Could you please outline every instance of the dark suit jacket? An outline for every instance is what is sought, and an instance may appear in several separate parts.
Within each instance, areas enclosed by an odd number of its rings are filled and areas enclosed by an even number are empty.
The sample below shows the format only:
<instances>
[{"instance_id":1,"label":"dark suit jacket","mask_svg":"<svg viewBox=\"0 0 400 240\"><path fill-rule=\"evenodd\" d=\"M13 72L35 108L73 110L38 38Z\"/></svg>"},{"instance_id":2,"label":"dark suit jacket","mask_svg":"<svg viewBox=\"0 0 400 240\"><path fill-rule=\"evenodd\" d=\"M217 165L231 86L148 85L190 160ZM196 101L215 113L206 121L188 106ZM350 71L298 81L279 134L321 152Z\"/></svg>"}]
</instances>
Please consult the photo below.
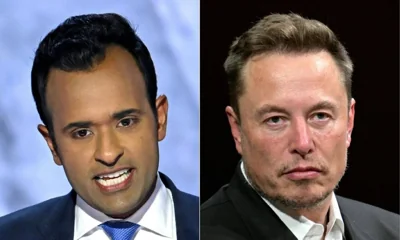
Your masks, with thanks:
<instances>
[{"instance_id":1,"label":"dark suit jacket","mask_svg":"<svg viewBox=\"0 0 400 240\"><path fill-rule=\"evenodd\" d=\"M276 240L297 240L296 238L286 226L273 211L247 183L241 172L239 166L229 185L225 185L214 195L201 206L201 235L201 239L208 240L216 239L237 240L257 240L261 239L265 240L269 239ZM337 196L338 203L345 226L345 240L398 240L400 220L399 215L387 211L373 206L352 200Z\"/></svg>"},{"instance_id":2,"label":"dark suit jacket","mask_svg":"<svg viewBox=\"0 0 400 240\"><path fill-rule=\"evenodd\" d=\"M76 193L73 191L64 196L48 200L42 203L23 209L0 218L0 240L72 240L74 232L75 205L76 201ZM183 192L177 189L171 180L160 172L161 179L165 185L172 193L174 204L177 235L177 240L190 240L199 239L199 198Z\"/></svg>"}]
</instances>

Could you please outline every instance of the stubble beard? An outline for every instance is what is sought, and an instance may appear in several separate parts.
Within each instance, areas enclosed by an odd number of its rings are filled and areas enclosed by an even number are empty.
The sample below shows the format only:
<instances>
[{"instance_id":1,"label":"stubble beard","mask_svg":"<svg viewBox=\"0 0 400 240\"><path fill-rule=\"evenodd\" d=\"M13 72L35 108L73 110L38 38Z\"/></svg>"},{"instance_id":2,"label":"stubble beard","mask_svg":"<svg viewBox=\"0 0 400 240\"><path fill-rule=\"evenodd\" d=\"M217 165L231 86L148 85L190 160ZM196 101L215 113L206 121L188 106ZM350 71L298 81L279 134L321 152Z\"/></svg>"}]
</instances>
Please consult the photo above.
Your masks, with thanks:
<instances>
[{"instance_id":1,"label":"stubble beard","mask_svg":"<svg viewBox=\"0 0 400 240\"><path fill-rule=\"evenodd\" d=\"M347 152L346 155L346 166L338 181L332 189L327 189L323 192L312 197L296 198L291 198L282 193L272 194L268 194L266 190L263 190L263 187L258 184L257 183L256 179L260 179L250 170L245 162L243 162L244 166L244 170L248 179L250 186L262 197L266 199L272 203L272 204L294 210L307 210L316 209L320 207L328 198L339 186L340 181L344 175L348 167L347 162ZM300 188L304 187L304 188L313 183L311 181L313 180L305 180L301 181L295 181L296 187Z\"/></svg>"}]
</instances>

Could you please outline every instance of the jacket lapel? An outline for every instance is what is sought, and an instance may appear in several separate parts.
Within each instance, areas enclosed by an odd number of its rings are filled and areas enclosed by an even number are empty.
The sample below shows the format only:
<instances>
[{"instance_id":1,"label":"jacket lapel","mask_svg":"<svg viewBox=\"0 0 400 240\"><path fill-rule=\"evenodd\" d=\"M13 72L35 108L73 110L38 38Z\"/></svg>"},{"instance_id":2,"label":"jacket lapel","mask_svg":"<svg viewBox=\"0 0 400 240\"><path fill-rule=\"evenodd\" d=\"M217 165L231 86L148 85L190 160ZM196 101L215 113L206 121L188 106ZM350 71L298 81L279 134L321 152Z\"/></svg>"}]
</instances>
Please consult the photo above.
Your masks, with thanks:
<instances>
[{"instance_id":1,"label":"jacket lapel","mask_svg":"<svg viewBox=\"0 0 400 240\"><path fill-rule=\"evenodd\" d=\"M344 208L344 205L341 205L341 200L339 196L337 197L340 210L344 222L345 228L345 240L374 240L374 238L372 237L356 224L356 222L350 217L348 213L353 210Z\"/></svg>"},{"instance_id":2,"label":"jacket lapel","mask_svg":"<svg viewBox=\"0 0 400 240\"><path fill-rule=\"evenodd\" d=\"M160 177L164 184L171 192L173 197L174 205L175 217L177 233L177 240L198 239L199 237L199 199L178 190L171 180L165 175L160 172Z\"/></svg>"},{"instance_id":3,"label":"jacket lapel","mask_svg":"<svg viewBox=\"0 0 400 240\"><path fill-rule=\"evenodd\" d=\"M228 196L241 217L245 226L253 239L264 239L287 240L296 240L296 238L286 226L273 211L247 183L241 172L239 165L238 166L235 174L232 179L227 191Z\"/></svg>"},{"instance_id":4,"label":"jacket lapel","mask_svg":"<svg viewBox=\"0 0 400 240\"><path fill-rule=\"evenodd\" d=\"M39 230L43 236L43 239L50 240L72 240L74 233L74 222L75 210L76 194L73 190L70 193L64 196L59 198L57 202L53 206L53 207L47 210L47 215L43 216L43 220L38 222L38 226Z\"/></svg>"}]
</instances>

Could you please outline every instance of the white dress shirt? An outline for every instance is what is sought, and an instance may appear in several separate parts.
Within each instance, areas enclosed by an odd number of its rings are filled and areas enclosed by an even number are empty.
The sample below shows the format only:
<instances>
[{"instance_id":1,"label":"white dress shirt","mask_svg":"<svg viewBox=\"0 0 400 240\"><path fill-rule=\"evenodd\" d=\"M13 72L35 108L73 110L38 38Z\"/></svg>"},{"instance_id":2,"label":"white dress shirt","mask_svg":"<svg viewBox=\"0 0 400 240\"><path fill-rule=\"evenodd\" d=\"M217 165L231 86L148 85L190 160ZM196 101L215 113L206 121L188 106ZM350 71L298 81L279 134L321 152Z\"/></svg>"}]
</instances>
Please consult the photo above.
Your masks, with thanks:
<instances>
[{"instance_id":1,"label":"white dress shirt","mask_svg":"<svg viewBox=\"0 0 400 240\"><path fill-rule=\"evenodd\" d=\"M164 240L169 239L176 240L176 230L174 206L172 195L170 191L162 182L158 174L157 175L157 179L156 186L152 194L146 203L130 217L124 220L135 223L141 226L132 239L139 240ZM77 195L77 203L75 209L74 240L111 240L105 232L99 225L110 220L115 220L88 205L82 198Z\"/></svg>"},{"instance_id":2,"label":"white dress shirt","mask_svg":"<svg viewBox=\"0 0 400 240\"><path fill-rule=\"evenodd\" d=\"M299 240L319 240L323 239L324 229L324 225L316 223L310 220L303 216L297 219L290 216L277 208L270 202L266 199L264 197L260 196L271 208L290 230L295 236ZM337 201L334 193L333 192L329 213L329 221L327 225L327 232L324 240L342 240L344 233L344 224ZM247 182L250 184L248 179L244 170L243 161L241 164L241 170Z\"/></svg>"}]
</instances>

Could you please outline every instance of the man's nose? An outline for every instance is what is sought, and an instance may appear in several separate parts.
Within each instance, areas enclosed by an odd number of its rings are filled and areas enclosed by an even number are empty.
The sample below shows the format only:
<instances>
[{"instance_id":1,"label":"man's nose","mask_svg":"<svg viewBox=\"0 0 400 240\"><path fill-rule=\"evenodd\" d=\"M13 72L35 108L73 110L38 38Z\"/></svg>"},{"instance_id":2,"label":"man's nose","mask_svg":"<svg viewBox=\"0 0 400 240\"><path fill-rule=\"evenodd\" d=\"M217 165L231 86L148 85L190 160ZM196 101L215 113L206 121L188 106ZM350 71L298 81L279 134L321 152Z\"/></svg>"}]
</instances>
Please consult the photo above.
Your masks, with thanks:
<instances>
[{"instance_id":1,"label":"man's nose","mask_svg":"<svg viewBox=\"0 0 400 240\"><path fill-rule=\"evenodd\" d=\"M303 120L296 120L292 126L293 127L292 132L292 134L290 144L290 152L295 153L299 154L304 157L305 156L310 153L314 151L314 147L315 147L311 132L306 120L301 119Z\"/></svg>"},{"instance_id":2,"label":"man's nose","mask_svg":"<svg viewBox=\"0 0 400 240\"><path fill-rule=\"evenodd\" d=\"M115 133L111 131L107 131L109 132L104 132L100 134L99 134L96 145L95 160L101 162L108 166L112 166L116 164L121 157L123 156L124 152L119 139Z\"/></svg>"}]
</instances>

